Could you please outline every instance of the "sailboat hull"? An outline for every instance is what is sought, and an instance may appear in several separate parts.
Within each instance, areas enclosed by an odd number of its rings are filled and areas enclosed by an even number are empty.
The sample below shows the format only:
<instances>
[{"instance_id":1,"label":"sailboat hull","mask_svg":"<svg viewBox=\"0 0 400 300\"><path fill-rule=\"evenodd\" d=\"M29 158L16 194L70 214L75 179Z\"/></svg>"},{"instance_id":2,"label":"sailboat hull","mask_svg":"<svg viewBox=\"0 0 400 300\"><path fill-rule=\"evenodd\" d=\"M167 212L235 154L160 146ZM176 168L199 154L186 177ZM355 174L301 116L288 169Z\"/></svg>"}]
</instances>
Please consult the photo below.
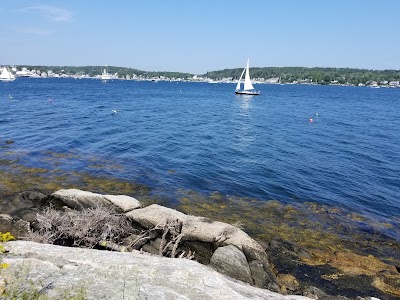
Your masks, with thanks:
<instances>
[{"instance_id":1,"label":"sailboat hull","mask_svg":"<svg viewBox=\"0 0 400 300\"><path fill-rule=\"evenodd\" d=\"M235 94L242 95L260 95L260 92L254 91L235 91Z\"/></svg>"}]
</instances>

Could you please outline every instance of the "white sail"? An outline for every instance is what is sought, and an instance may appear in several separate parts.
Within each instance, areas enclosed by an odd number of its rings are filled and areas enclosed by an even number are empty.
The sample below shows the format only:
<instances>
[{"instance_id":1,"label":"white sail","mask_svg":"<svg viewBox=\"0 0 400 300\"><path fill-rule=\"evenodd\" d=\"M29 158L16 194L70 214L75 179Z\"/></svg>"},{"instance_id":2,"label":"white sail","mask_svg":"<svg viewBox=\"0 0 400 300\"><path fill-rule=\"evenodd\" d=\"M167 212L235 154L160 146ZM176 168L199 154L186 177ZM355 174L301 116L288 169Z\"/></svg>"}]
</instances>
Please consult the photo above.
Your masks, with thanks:
<instances>
[{"instance_id":1,"label":"white sail","mask_svg":"<svg viewBox=\"0 0 400 300\"><path fill-rule=\"evenodd\" d=\"M15 76L5 67L4 66L2 72L0 76L0 80L5 81L11 81L15 80Z\"/></svg>"},{"instance_id":2,"label":"white sail","mask_svg":"<svg viewBox=\"0 0 400 300\"><path fill-rule=\"evenodd\" d=\"M236 90L240 90L240 86L243 75L246 69L242 69L244 70L242 72L239 80L236 87Z\"/></svg>"},{"instance_id":3,"label":"white sail","mask_svg":"<svg viewBox=\"0 0 400 300\"><path fill-rule=\"evenodd\" d=\"M247 62L245 78L244 86L244 90L246 91L250 90L254 90L254 88L251 82L249 72L249 59Z\"/></svg>"},{"instance_id":4,"label":"white sail","mask_svg":"<svg viewBox=\"0 0 400 300\"><path fill-rule=\"evenodd\" d=\"M239 80L236 86L235 94L244 95L260 95L260 92L255 90L252 84L250 79L249 68L249 58L247 61L247 64L244 70L243 70ZM244 73L245 73L244 87L243 90L240 89L241 85L241 81Z\"/></svg>"},{"instance_id":5,"label":"white sail","mask_svg":"<svg viewBox=\"0 0 400 300\"><path fill-rule=\"evenodd\" d=\"M7 78L8 74L8 72L6 68L7 67L3 67L2 74L1 72L0 78L4 79Z\"/></svg>"}]
</instances>

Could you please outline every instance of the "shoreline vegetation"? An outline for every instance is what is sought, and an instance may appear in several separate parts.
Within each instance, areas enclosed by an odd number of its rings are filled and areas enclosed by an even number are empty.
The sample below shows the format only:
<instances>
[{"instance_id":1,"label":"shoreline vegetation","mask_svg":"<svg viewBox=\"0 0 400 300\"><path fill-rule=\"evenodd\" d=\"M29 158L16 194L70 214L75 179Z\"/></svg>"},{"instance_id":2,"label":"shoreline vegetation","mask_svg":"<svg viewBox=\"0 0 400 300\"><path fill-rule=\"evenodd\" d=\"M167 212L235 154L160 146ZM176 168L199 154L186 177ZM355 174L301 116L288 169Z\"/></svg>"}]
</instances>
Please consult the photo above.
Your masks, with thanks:
<instances>
[{"instance_id":1,"label":"shoreline vegetation","mask_svg":"<svg viewBox=\"0 0 400 300\"><path fill-rule=\"evenodd\" d=\"M400 70L374 70L350 68L330 68L316 67L312 68L300 67L266 67L262 68L254 67L251 70L251 76L254 84L293 84L326 85L363 86L378 87L400 87ZM131 80L164 81L181 81L198 82L221 83L237 83L243 68L237 68L212 71L199 75L189 73L157 71L145 71L129 68L114 66L64 66L18 65L11 68L17 77L54 78L74 78L78 79L85 78L101 79L101 74L105 68L113 80Z\"/></svg>"},{"instance_id":2,"label":"shoreline vegetation","mask_svg":"<svg viewBox=\"0 0 400 300\"><path fill-rule=\"evenodd\" d=\"M173 208L188 215L201 216L236 226L242 229L263 246L266 250L276 274L292 274L301 286L309 285L316 286L329 294L355 298L361 294L375 296L381 299L394 299L400 296L400 239L396 234L400 221L396 217L384 223L373 218L341 208L310 202L299 204L285 204L272 199L253 199L224 195L216 191L209 195L203 195L195 191L177 190L175 204L153 193L150 188L142 184L110 177L102 177L100 172L74 172L63 170L62 165L70 160L82 158L77 155L47 152L43 159L48 163L48 167L27 165L23 161L23 157L30 154L12 151L13 141L6 141L2 143L3 152L0 157L1 202L10 201L19 193L29 190L38 190L48 194L60 189L76 188L97 193L126 195L137 198L145 206L156 203ZM110 162L96 162L96 170L118 167Z\"/></svg>"}]
</instances>

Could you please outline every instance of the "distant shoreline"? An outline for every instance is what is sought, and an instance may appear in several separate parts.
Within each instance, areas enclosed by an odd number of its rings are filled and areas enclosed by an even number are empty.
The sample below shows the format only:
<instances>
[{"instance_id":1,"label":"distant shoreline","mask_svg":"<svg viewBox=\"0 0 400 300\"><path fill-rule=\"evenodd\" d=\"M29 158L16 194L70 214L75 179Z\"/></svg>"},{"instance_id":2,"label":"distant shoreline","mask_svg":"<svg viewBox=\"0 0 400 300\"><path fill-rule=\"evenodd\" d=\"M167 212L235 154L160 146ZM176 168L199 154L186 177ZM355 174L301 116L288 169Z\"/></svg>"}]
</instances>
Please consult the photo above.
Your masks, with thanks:
<instances>
[{"instance_id":1,"label":"distant shoreline","mask_svg":"<svg viewBox=\"0 0 400 300\"><path fill-rule=\"evenodd\" d=\"M133 79L119 78L114 78L108 81L125 81L148 82L186 82L218 84L235 84L239 81L235 80L215 80L207 78L205 79L199 79L195 80L191 79L173 78L137 78ZM288 82L284 83L274 82L267 82L253 81L253 84L278 85L306 85L321 86L325 85L334 86L366 87L373 88L400 88L400 84L395 83L390 85L388 84L383 85L373 84L364 84L360 83L356 85L357 84L351 84L329 83L326 84L309 82ZM101 78L95 77L83 76L69 75L64 76L51 77L37 76L21 76L20 78L52 79L66 78L71 79L82 79L101 80Z\"/></svg>"},{"instance_id":2,"label":"distant shoreline","mask_svg":"<svg viewBox=\"0 0 400 300\"><path fill-rule=\"evenodd\" d=\"M255 67L250 69L250 75L254 84L293 84L326 85L361 86L369 86L375 88L385 87L396 88L400 87L400 70L375 70L344 68L316 68L294 67L271 67L259 68ZM208 72L202 75L197 75L189 73L158 71L144 71L131 68L112 66L45 66L17 65L9 67L17 77L56 78L73 78L77 79L88 78L101 79L101 74L106 70L113 80L118 80L161 81L181 81L198 82L221 83L237 83L243 68L226 69Z\"/></svg>"}]
</instances>

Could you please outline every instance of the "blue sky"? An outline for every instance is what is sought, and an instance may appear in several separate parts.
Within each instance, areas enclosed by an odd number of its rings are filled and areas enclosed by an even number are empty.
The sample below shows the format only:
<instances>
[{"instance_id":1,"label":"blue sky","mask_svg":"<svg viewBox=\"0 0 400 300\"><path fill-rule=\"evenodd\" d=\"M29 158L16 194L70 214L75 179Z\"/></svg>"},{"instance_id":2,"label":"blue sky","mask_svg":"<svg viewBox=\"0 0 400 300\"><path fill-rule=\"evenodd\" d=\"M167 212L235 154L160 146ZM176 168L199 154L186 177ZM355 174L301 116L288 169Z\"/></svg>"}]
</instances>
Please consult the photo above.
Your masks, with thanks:
<instances>
[{"instance_id":1,"label":"blue sky","mask_svg":"<svg viewBox=\"0 0 400 300\"><path fill-rule=\"evenodd\" d=\"M19 0L15 1L0 1L0 13L2 22L0 34L0 65L17 65L21 64L42 65L114 65L150 71L176 71L202 74L208 71L244 66L248 57L252 67L285 66L326 67L349 67L375 69L400 69L400 39L398 35L400 24L400 0L375 1L367 0L308 1L291 0L269 1L204 0L200 1L156 1L106 1L84 0L53 1Z\"/></svg>"}]
</instances>

